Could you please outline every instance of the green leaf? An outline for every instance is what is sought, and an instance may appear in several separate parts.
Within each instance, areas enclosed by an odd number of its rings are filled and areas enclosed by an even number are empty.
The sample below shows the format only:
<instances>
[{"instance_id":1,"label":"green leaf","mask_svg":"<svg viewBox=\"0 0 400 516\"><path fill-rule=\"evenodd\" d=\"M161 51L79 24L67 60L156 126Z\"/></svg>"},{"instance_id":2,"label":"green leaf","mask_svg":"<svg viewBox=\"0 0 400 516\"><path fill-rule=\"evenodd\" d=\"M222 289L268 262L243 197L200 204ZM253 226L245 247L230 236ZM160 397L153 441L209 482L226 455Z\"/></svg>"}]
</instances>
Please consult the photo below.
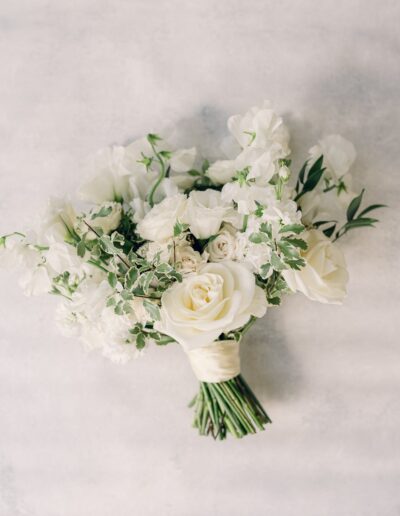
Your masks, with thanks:
<instances>
[{"instance_id":1,"label":"green leaf","mask_svg":"<svg viewBox=\"0 0 400 516\"><path fill-rule=\"evenodd\" d=\"M116 247L115 247L110 238L108 235L103 235L99 240L100 245L103 251L107 253L107 254L114 255L118 254L121 250Z\"/></svg>"},{"instance_id":2,"label":"green leaf","mask_svg":"<svg viewBox=\"0 0 400 516\"><path fill-rule=\"evenodd\" d=\"M108 282L112 288L115 288L117 284L118 280L116 274L112 272L109 272L107 277L108 281Z\"/></svg>"},{"instance_id":3,"label":"green leaf","mask_svg":"<svg viewBox=\"0 0 400 516\"><path fill-rule=\"evenodd\" d=\"M161 137L156 134L150 133L147 135L147 139L150 144L156 146L158 141L161 141L162 139Z\"/></svg>"},{"instance_id":4,"label":"green leaf","mask_svg":"<svg viewBox=\"0 0 400 516\"><path fill-rule=\"evenodd\" d=\"M269 239L265 233L253 233L249 236L249 240L253 243L255 244L268 243L269 241Z\"/></svg>"},{"instance_id":5,"label":"green leaf","mask_svg":"<svg viewBox=\"0 0 400 516\"><path fill-rule=\"evenodd\" d=\"M270 224L266 223L261 223L260 227L260 231L263 233L265 233L271 240L272 238L272 228Z\"/></svg>"},{"instance_id":6,"label":"green leaf","mask_svg":"<svg viewBox=\"0 0 400 516\"><path fill-rule=\"evenodd\" d=\"M287 237L289 238L282 239L286 242L294 246L303 250L305 250L309 247L308 246L305 240L298 238L293 238Z\"/></svg>"},{"instance_id":7,"label":"green leaf","mask_svg":"<svg viewBox=\"0 0 400 516\"><path fill-rule=\"evenodd\" d=\"M286 233L291 232L297 234L301 233L305 229L303 225L301 224L289 224L282 226L282 227L279 232L280 233Z\"/></svg>"},{"instance_id":8,"label":"green leaf","mask_svg":"<svg viewBox=\"0 0 400 516\"><path fill-rule=\"evenodd\" d=\"M114 311L117 315L123 315L123 302L121 301L115 306Z\"/></svg>"},{"instance_id":9,"label":"green leaf","mask_svg":"<svg viewBox=\"0 0 400 516\"><path fill-rule=\"evenodd\" d=\"M364 209L359 215L359 217L361 217L367 213L376 209L382 208L386 208L387 206L388 205L380 204L373 204Z\"/></svg>"},{"instance_id":10,"label":"green leaf","mask_svg":"<svg viewBox=\"0 0 400 516\"><path fill-rule=\"evenodd\" d=\"M208 159L204 160L202 166L202 170L203 174L207 171L210 166L210 164L208 160L206 160Z\"/></svg>"},{"instance_id":11,"label":"green leaf","mask_svg":"<svg viewBox=\"0 0 400 516\"><path fill-rule=\"evenodd\" d=\"M181 222L177 221L174 226L174 237L177 237L189 228L189 225Z\"/></svg>"},{"instance_id":12,"label":"green leaf","mask_svg":"<svg viewBox=\"0 0 400 516\"><path fill-rule=\"evenodd\" d=\"M265 264L263 264L260 269L260 275L263 280L267 279L271 269L271 264L267 263Z\"/></svg>"},{"instance_id":13,"label":"green leaf","mask_svg":"<svg viewBox=\"0 0 400 516\"><path fill-rule=\"evenodd\" d=\"M190 170L186 173L191 176L193 176L191 177L201 176L201 173L199 171L195 170Z\"/></svg>"},{"instance_id":14,"label":"green leaf","mask_svg":"<svg viewBox=\"0 0 400 516\"><path fill-rule=\"evenodd\" d=\"M360 194L351 201L347 209L347 214L346 212L347 220L347 221L351 221L355 217L356 213L359 208L361 204L363 195L365 191L365 189L363 189Z\"/></svg>"},{"instance_id":15,"label":"green leaf","mask_svg":"<svg viewBox=\"0 0 400 516\"><path fill-rule=\"evenodd\" d=\"M125 278L124 285L126 289L131 290L133 287L138 277L139 273L138 268L134 266L130 268L126 274Z\"/></svg>"},{"instance_id":16,"label":"green leaf","mask_svg":"<svg viewBox=\"0 0 400 516\"><path fill-rule=\"evenodd\" d=\"M333 224L333 225L323 230L323 232L329 239L332 236L335 230L336 226L336 224Z\"/></svg>"},{"instance_id":17,"label":"green leaf","mask_svg":"<svg viewBox=\"0 0 400 516\"><path fill-rule=\"evenodd\" d=\"M275 306L279 306L281 304L281 300L280 297L270 297L272 298L267 298L268 305L269 304Z\"/></svg>"},{"instance_id":18,"label":"green leaf","mask_svg":"<svg viewBox=\"0 0 400 516\"><path fill-rule=\"evenodd\" d=\"M373 227L374 223L378 222L378 220L377 219L369 218L358 218L350 221L346 223L343 227L347 232L350 229L354 229L354 228L370 226Z\"/></svg>"},{"instance_id":19,"label":"green leaf","mask_svg":"<svg viewBox=\"0 0 400 516\"><path fill-rule=\"evenodd\" d=\"M169 160L171 158L172 154L170 151L165 150L161 150L158 154L164 158Z\"/></svg>"},{"instance_id":20,"label":"green leaf","mask_svg":"<svg viewBox=\"0 0 400 516\"><path fill-rule=\"evenodd\" d=\"M281 271L285 269L286 269L286 267L284 263L275 252L272 252L271 255L271 266L277 271Z\"/></svg>"},{"instance_id":21,"label":"green leaf","mask_svg":"<svg viewBox=\"0 0 400 516\"><path fill-rule=\"evenodd\" d=\"M112 207L110 206L103 206L99 211L91 215L91 219L93 220L99 217L105 217L109 215L112 211Z\"/></svg>"},{"instance_id":22,"label":"green leaf","mask_svg":"<svg viewBox=\"0 0 400 516\"><path fill-rule=\"evenodd\" d=\"M146 343L145 338L145 334L143 333L139 333L136 338L136 346L139 350L144 348Z\"/></svg>"},{"instance_id":23,"label":"green leaf","mask_svg":"<svg viewBox=\"0 0 400 516\"><path fill-rule=\"evenodd\" d=\"M86 248L86 244L84 239L83 239L78 243L77 248L77 255L82 258L85 256Z\"/></svg>"},{"instance_id":24,"label":"green leaf","mask_svg":"<svg viewBox=\"0 0 400 516\"><path fill-rule=\"evenodd\" d=\"M159 321L160 319L160 312L159 307L155 304L147 300L143 300L143 305L146 310L149 314L152 319L155 320Z\"/></svg>"},{"instance_id":25,"label":"green leaf","mask_svg":"<svg viewBox=\"0 0 400 516\"><path fill-rule=\"evenodd\" d=\"M108 307L115 306L116 302L116 300L112 297L110 297L107 301L106 306Z\"/></svg>"}]
</instances>

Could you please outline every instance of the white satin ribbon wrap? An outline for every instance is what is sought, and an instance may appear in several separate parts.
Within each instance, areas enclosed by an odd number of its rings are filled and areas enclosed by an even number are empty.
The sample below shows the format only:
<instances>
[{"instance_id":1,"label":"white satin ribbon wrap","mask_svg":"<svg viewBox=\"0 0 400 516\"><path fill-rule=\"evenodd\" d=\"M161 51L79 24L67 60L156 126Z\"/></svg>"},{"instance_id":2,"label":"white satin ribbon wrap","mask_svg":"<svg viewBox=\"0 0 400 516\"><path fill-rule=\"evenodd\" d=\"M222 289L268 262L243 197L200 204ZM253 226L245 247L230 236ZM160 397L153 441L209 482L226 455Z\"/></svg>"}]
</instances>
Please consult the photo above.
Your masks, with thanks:
<instances>
[{"instance_id":1,"label":"white satin ribbon wrap","mask_svg":"<svg viewBox=\"0 0 400 516\"><path fill-rule=\"evenodd\" d=\"M232 340L226 341L216 341L209 345L194 349L186 352L194 372L196 376L200 381L210 383L218 383L229 380L240 374L239 342Z\"/></svg>"}]
</instances>

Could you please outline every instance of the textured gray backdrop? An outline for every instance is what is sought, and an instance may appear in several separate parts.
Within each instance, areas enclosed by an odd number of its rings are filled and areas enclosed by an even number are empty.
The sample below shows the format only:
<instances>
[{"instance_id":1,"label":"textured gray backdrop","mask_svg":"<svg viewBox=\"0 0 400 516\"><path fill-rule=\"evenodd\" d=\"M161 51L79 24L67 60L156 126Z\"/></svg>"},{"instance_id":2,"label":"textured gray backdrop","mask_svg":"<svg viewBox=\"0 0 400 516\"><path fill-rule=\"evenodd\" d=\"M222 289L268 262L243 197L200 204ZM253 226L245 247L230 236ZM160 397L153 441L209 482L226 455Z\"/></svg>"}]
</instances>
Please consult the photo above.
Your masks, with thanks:
<instances>
[{"instance_id":1,"label":"textured gray backdrop","mask_svg":"<svg viewBox=\"0 0 400 516\"><path fill-rule=\"evenodd\" d=\"M175 347L151 350L144 359L123 367L114 365L97 355L85 355L77 343L59 336L52 319L54 298L26 299L16 287L15 277L0 273L0 516L264 516L400 516L399 282L399 83L399 2L387 0L272 1L252 0L157 1L153 0L1 0L0 11L0 233L27 226L50 194L73 193L79 181L79 166L84 157L104 145L124 142L145 132L175 123L211 152L216 152L208 135L219 138L225 133L225 118L269 97L285 116L293 136L292 149L303 155L320 135L339 131L357 146L356 186L367 186L367 200L389 203L378 230L363 230L342 240L351 274L348 301L342 307L316 305L299 296L287 299L282 309L273 309L249 336L243 359L243 370L275 422L263 435L218 444L194 434L186 404L197 386L183 354Z\"/></svg>"}]
</instances>

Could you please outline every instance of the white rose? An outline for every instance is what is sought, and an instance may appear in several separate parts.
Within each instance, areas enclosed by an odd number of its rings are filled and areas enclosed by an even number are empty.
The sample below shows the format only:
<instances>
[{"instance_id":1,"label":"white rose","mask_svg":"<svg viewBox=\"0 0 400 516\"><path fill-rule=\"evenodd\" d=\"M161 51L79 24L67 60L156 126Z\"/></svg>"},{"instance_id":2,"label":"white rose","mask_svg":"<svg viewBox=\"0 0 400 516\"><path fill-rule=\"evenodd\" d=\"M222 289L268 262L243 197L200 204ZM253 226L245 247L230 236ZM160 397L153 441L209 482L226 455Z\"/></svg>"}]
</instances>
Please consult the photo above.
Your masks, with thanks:
<instances>
[{"instance_id":1,"label":"white rose","mask_svg":"<svg viewBox=\"0 0 400 516\"><path fill-rule=\"evenodd\" d=\"M96 230L98 228L102 230L104 234L108 234L115 230L119 225L121 221L122 211L122 207L120 203L114 202L108 202L102 204L100 207L93 210L85 220L90 226ZM88 228L87 224L83 223L79 226L82 233L87 233L88 238L92 239L96 238L96 234Z\"/></svg>"},{"instance_id":2,"label":"white rose","mask_svg":"<svg viewBox=\"0 0 400 516\"><path fill-rule=\"evenodd\" d=\"M218 262L228 260L234 260L236 257L236 230L230 225L224 225L215 238L207 245L206 250L209 255L209 262Z\"/></svg>"},{"instance_id":3,"label":"white rose","mask_svg":"<svg viewBox=\"0 0 400 516\"><path fill-rule=\"evenodd\" d=\"M140 236L146 240L161 242L173 237L174 231L174 226L178 219L181 221L186 209L187 199L184 194L178 194L171 197L166 198L158 204L153 207L137 225L137 230Z\"/></svg>"},{"instance_id":4,"label":"white rose","mask_svg":"<svg viewBox=\"0 0 400 516\"><path fill-rule=\"evenodd\" d=\"M192 234L197 238L202 239L208 238L218 232L223 222L230 219L233 215L233 210L232 206L223 202L219 191L209 189L204 191L192 191L188 199L186 211L184 217L184 222L188 223Z\"/></svg>"},{"instance_id":5,"label":"white rose","mask_svg":"<svg viewBox=\"0 0 400 516\"><path fill-rule=\"evenodd\" d=\"M267 305L265 295L261 288L256 286L253 274L243 265L230 261L218 263L209 263L202 267L198 274L189 275L180 283L176 283L162 295L161 320L155 324L157 330L173 338L183 346L186 351L210 344L222 334L241 327L247 323L251 316L261 317L265 314Z\"/></svg>"},{"instance_id":6,"label":"white rose","mask_svg":"<svg viewBox=\"0 0 400 516\"><path fill-rule=\"evenodd\" d=\"M314 161L323 155L323 163L326 168L326 174L333 179L337 180L348 173L356 157L356 152L354 146L351 142L339 135L333 134L322 139L313 147L309 151L309 153L313 161Z\"/></svg>"},{"instance_id":7,"label":"white rose","mask_svg":"<svg viewBox=\"0 0 400 516\"><path fill-rule=\"evenodd\" d=\"M228 123L228 128L238 142L243 148L249 146L261 148L268 148L274 144L280 144L282 151L282 157L285 157L289 152L288 144L289 142L289 133L281 117L277 116L270 106L269 102L265 101L262 107L253 107L244 115L235 115L229 118Z\"/></svg>"},{"instance_id":8,"label":"white rose","mask_svg":"<svg viewBox=\"0 0 400 516\"><path fill-rule=\"evenodd\" d=\"M175 247L174 254L174 264L178 271L184 274L186 274L197 271L200 265L201 265L206 261L202 257L199 252L194 250L189 244L184 245L179 245Z\"/></svg>"},{"instance_id":9,"label":"white rose","mask_svg":"<svg viewBox=\"0 0 400 516\"><path fill-rule=\"evenodd\" d=\"M301 292L307 297L312 300L324 303L329 303L340 304L346 296L346 286L348 279L348 275L345 260L343 254L337 245L333 243L320 230L311 230L300 235L308 243L308 249L302 252L302 256L306 263L305 267L298 271L292 269L283 271L284 278L291 290Z\"/></svg>"}]
</instances>

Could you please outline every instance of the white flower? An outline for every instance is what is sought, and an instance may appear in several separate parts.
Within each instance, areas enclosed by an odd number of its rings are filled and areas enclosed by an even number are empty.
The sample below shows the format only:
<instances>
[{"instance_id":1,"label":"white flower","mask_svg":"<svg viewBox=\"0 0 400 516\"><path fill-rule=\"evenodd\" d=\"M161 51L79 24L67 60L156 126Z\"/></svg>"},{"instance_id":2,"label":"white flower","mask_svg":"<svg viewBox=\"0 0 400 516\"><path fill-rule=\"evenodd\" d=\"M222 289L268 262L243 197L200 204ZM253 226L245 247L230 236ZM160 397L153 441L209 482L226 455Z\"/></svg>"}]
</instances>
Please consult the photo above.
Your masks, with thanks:
<instances>
[{"instance_id":1,"label":"white flower","mask_svg":"<svg viewBox=\"0 0 400 516\"><path fill-rule=\"evenodd\" d=\"M271 248L265 243L256 244L248 240L249 232L244 233L239 233L237 238L236 249L236 257L237 261L247 263L253 273L260 273L262 266L269 263L271 258ZM270 270L270 274L272 274L272 267Z\"/></svg>"},{"instance_id":2,"label":"white flower","mask_svg":"<svg viewBox=\"0 0 400 516\"><path fill-rule=\"evenodd\" d=\"M177 340L186 350L193 349L210 344L222 334L241 327L247 323L251 316L262 317L266 311L266 302L265 295L261 288L256 286L254 275L243 265L229 261L218 263L209 263L202 267L198 274L189 275L180 283L176 283L162 295L161 320L156 323L157 330Z\"/></svg>"},{"instance_id":3,"label":"white flower","mask_svg":"<svg viewBox=\"0 0 400 516\"><path fill-rule=\"evenodd\" d=\"M50 198L46 209L40 220L40 224L37 231L37 241L41 244L50 244L56 242L63 242L70 239L71 232L75 229L77 222L77 217L74 209L71 204L63 199L57 198Z\"/></svg>"},{"instance_id":4,"label":"white flower","mask_svg":"<svg viewBox=\"0 0 400 516\"><path fill-rule=\"evenodd\" d=\"M234 201L238 206L237 211L241 214L247 215L256 210L258 202L259 203L267 205L275 202L276 197L273 188L269 187L264 187L248 184L242 184L238 181L225 184L222 189L221 193L221 197L224 202L230 202Z\"/></svg>"},{"instance_id":5,"label":"white flower","mask_svg":"<svg viewBox=\"0 0 400 516\"><path fill-rule=\"evenodd\" d=\"M313 146L309 151L310 157L314 161L323 155L323 164L326 168L325 174L329 177L335 180L341 179L344 175L348 173L356 157L356 152L354 146L351 142L339 135L334 134L326 137L320 140L317 145Z\"/></svg>"},{"instance_id":6,"label":"white flower","mask_svg":"<svg viewBox=\"0 0 400 516\"><path fill-rule=\"evenodd\" d=\"M82 274L91 266L84 262L82 258L78 256L75 247L67 243L57 243L59 242L50 245L48 251L45 253L46 263L49 264L56 274L60 274L66 271L70 272L72 274Z\"/></svg>"},{"instance_id":7,"label":"white flower","mask_svg":"<svg viewBox=\"0 0 400 516\"><path fill-rule=\"evenodd\" d=\"M116 202L107 202L102 204L97 208L91 211L89 215L85 220L93 229L101 229L104 234L108 234L115 230L120 225L122 214L122 207L120 203ZM90 239L96 239L96 233L90 230L88 226L83 222L80 226L81 233L87 233L87 237Z\"/></svg>"},{"instance_id":8,"label":"white flower","mask_svg":"<svg viewBox=\"0 0 400 516\"><path fill-rule=\"evenodd\" d=\"M26 269L19 281L19 284L23 291L26 296L35 296L44 294L50 292L52 285L48 270L45 265L38 264L37 266L31 269Z\"/></svg>"},{"instance_id":9,"label":"white flower","mask_svg":"<svg viewBox=\"0 0 400 516\"><path fill-rule=\"evenodd\" d=\"M113 146L101 150L88 160L84 171L90 178L82 185L78 192L81 199L85 201L99 204L109 201L117 201L122 200L129 202L132 198L132 193L129 187L129 179L130 171L127 167L127 163L126 148L119 146Z\"/></svg>"},{"instance_id":10,"label":"white flower","mask_svg":"<svg viewBox=\"0 0 400 516\"><path fill-rule=\"evenodd\" d=\"M178 220L182 220L182 217L186 209L187 199L185 195L181 194L179 194L166 198L158 204L153 207L137 225L137 230L140 236L146 240L161 242L173 237L175 224Z\"/></svg>"},{"instance_id":11,"label":"white flower","mask_svg":"<svg viewBox=\"0 0 400 516\"><path fill-rule=\"evenodd\" d=\"M177 270L183 274L187 274L192 272L196 272L199 268L206 260L201 256L199 252L194 250L188 243L181 245L176 245L174 252L174 264Z\"/></svg>"},{"instance_id":12,"label":"white flower","mask_svg":"<svg viewBox=\"0 0 400 516\"><path fill-rule=\"evenodd\" d=\"M219 230L223 221L228 220L233 216L233 207L229 204L222 202L220 191L209 189L204 191L192 191L189 196L186 209L183 220L189 225L191 233L198 239L204 239L216 234Z\"/></svg>"},{"instance_id":13,"label":"white flower","mask_svg":"<svg viewBox=\"0 0 400 516\"><path fill-rule=\"evenodd\" d=\"M301 252L302 256L306 263L305 267L298 271L292 269L283 271L283 276L290 289L294 291L300 291L307 297L312 300L324 303L329 303L340 304L346 296L346 286L348 279L348 275L345 260L343 254L338 246L333 243L320 230L311 230L300 235L308 243L308 250Z\"/></svg>"},{"instance_id":14,"label":"white flower","mask_svg":"<svg viewBox=\"0 0 400 516\"><path fill-rule=\"evenodd\" d=\"M196 158L196 148L192 148L188 149L182 149L171 152L171 157L169 161L172 170L179 173L183 173L188 171L192 169L194 165Z\"/></svg>"},{"instance_id":15,"label":"white flower","mask_svg":"<svg viewBox=\"0 0 400 516\"><path fill-rule=\"evenodd\" d=\"M210 262L218 262L228 260L235 260L236 256L236 249L237 245L236 236L237 231L230 225L226 223L218 233L215 238L210 241L206 247L206 252L208 253Z\"/></svg>"},{"instance_id":16,"label":"white flower","mask_svg":"<svg viewBox=\"0 0 400 516\"><path fill-rule=\"evenodd\" d=\"M289 152L288 144L289 142L289 133L281 117L277 116L270 106L269 102L265 101L262 107L253 107L244 115L235 115L229 118L228 123L228 128L238 142L243 148L249 146L267 149L274 144L279 144L282 152L282 157L286 156Z\"/></svg>"},{"instance_id":17,"label":"white flower","mask_svg":"<svg viewBox=\"0 0 400 516\"><path fill-rule=\"evenodd\" d=\"M214 162L207 170L206 175L216 184L224 184L232 180L237 172L249 167L248 179L256 179L263 184L267 184L272 177L278 170L276 161L280 156L279 148L275 146L267 150L260 148L247 147L233 160L222 160Z\"/></svg>"}]
</instances>

